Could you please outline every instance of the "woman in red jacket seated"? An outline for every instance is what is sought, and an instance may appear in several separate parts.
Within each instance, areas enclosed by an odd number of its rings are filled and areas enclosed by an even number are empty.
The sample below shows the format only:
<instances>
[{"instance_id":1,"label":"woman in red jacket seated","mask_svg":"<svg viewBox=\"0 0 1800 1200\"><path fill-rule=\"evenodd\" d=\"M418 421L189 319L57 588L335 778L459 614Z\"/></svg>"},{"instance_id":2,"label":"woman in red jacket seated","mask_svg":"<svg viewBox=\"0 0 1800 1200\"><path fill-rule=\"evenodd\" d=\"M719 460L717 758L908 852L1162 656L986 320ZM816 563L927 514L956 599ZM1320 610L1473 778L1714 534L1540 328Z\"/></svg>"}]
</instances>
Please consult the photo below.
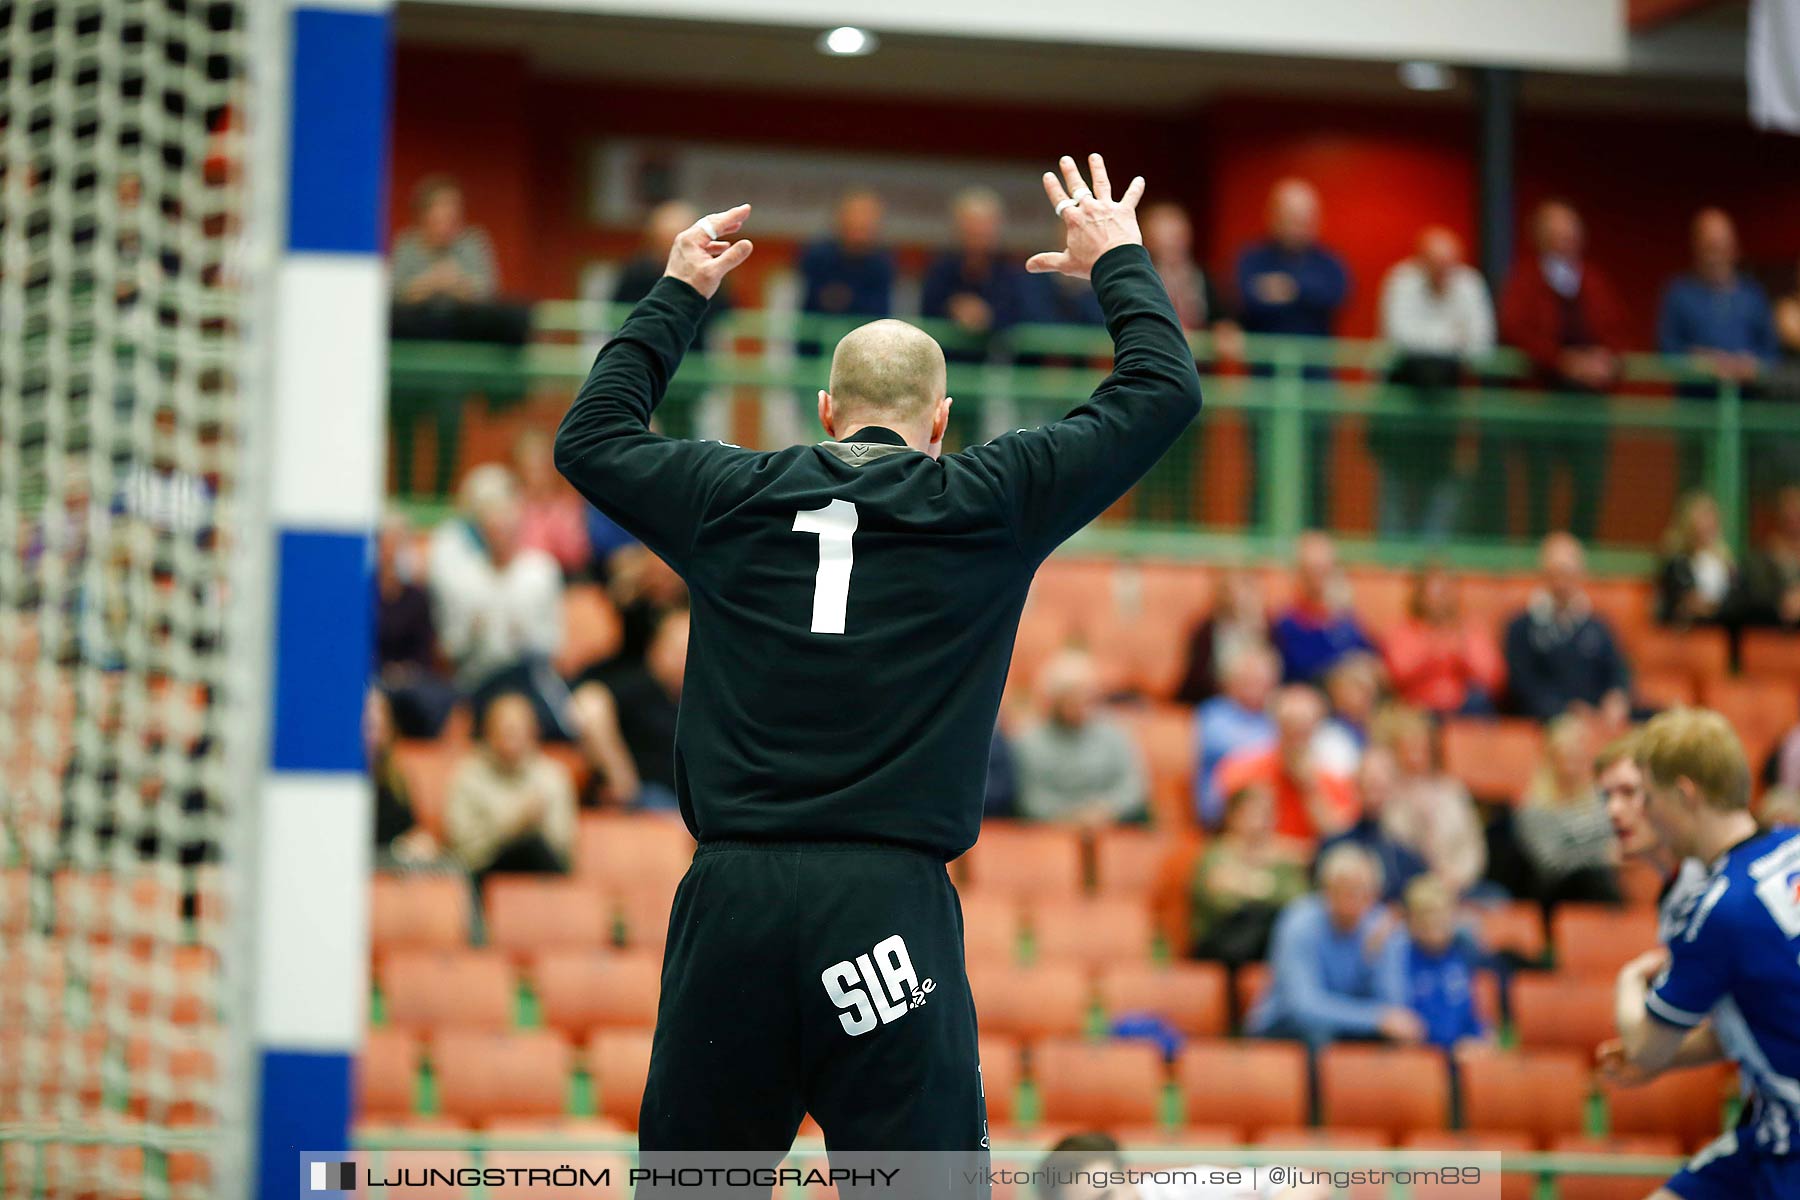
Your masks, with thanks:
<instances>
[{"instance_id":1,"label":"woman in red jacket seated","mask_svg":"<svg viewBox=\"0 0 1800 1200\"><path fill-rule=\"evenodd\" d=\"M1442 566L1428 565L1417 574L1408 619L1389 634L1382 648L1395 694L1406 704L1439 715L1490 715L1504 678L1504 663L1494 634L1462 619L1454 579Z\"/></svg>"}]
</instances>

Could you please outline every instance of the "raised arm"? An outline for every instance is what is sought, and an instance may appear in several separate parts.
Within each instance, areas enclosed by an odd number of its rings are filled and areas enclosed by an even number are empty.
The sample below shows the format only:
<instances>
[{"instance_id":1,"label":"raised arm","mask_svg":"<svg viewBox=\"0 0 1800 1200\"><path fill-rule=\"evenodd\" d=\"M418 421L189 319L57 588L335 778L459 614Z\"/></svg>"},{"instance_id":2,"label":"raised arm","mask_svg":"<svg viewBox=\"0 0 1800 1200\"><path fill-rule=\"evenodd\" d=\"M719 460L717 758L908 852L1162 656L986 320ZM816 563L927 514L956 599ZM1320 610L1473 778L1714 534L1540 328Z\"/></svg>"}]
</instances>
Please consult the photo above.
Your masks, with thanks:
<instances>
[{"instance_id":1,"label":"raised arm","mask_svg":"<svg viewBox=\"0 0 1800 1200\"><path fill-rule=\"evenodd\" d=\"M1027 263L1028 271L1091 278L1115 346L1114 369L1084 404L1050 426L1007 434L962 456L990 479L1011 519L1023 553L1035 562L1110 506L1152 467L1198 413L1201 395L1196 365L1163 285L1143 248L1135 212L1145 184L1137 177L1115 201L1104 162L1098 154L1089 156L1093 187L1084 184L1073 158L1061 159L1062 180L1046 172L1044 187L1066 231L1066 250L1035 255Z\"/></svg>"},{"instance_id":2,"label":"raised arm","mask_svg":"<svg viewBox=\"0 0 1800 1200\"><path fill-rule=\"evenodd\" d=\"M555 437L555 462L562 475L597 508L679 570L691 547L707 500L722 476L747 453L718 443L672 439L649 432L649 421L724 276L750 257L752 242L729 240L747 220L751 207L746 204L703 218L676 237L665 273L601 352Z\"/></svg>"}]
</instances>

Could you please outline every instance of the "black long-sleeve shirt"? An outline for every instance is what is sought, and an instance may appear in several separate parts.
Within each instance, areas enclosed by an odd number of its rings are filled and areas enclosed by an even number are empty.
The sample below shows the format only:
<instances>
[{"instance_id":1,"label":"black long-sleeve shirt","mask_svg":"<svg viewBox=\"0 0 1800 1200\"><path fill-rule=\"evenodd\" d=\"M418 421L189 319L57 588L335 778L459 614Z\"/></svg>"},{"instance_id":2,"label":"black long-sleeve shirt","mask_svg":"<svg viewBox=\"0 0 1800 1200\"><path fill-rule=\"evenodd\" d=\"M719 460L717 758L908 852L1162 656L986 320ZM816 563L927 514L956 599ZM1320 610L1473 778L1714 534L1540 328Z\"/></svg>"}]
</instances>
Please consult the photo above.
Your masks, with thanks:
<instances>
[{"instance_id":1,"label":"black long-sleeve shirt","mask_svg":"<svg viewBox=\"0 0 1800 1200\"><path fill-rule=\"evenodd\" d=\"M689 583L693 618L676 742L676 787L685 821L698 839L879 840L956 856L973 844L979 828L990 743L1022 608L1034 569L1056 546L1110 506L1151 467L1195 416L1201 403L1196 367L1161 283L1141 247L1119 247L1097 262L1092 278L1117 349L1114 370L1088 401L1057 422L937 459L911 449L890 429L867 427L845 440L766 453L652 434L647 424L706 308L703 298L681 281L661 280L601 353L557 435L556 465L591 502L669 562Z\"/></svg>"}]
</instances>

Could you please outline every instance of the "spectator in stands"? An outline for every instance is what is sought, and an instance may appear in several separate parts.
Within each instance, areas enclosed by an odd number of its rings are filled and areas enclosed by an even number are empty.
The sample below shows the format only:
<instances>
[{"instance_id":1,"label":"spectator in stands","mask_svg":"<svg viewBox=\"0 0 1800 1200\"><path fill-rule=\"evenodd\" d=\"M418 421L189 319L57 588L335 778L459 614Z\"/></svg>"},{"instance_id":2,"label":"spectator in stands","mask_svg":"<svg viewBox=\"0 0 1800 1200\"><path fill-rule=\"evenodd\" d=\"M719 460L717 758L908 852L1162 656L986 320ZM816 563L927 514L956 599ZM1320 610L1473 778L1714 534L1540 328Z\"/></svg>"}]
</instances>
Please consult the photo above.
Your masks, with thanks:
<instances>
[{"instance_id":1,"label":"spectator in stands","mask_svg":"<svg viewBox=\"0 0 1800 1200\"><path fill-rule=\"evenodd\" d=\"M1276 799L1276 829L1281 835L1314 843L1345 829L1357 818L1357 804L1354 786L1349 779L1329 772L1318 764L1315 747L1317 733L1325 715L1324 702L1315 688L1291 684L1277 693L1274 704L1275 742L1266 749L1243 749L1226 758L1217 768L1216 784L1224 795L1253 783L1268 787Z\"/></svg>"},{"instance_id":2,"label":"spectator in stands","mask_svg":"<svg viewBox=\"0 0 1800 1200\"><path fill-rule=\"evenodd\" d=\"M575 690L572 708L581 743L602 784L602 801L645 809L674 809L677 804L675 769L675 730L686 665L690 622L686 609L669 609L658 620L639 665L585 673ZM629 757L629 764L620 762L621 745Z\"/></svg>"},{"instance_id":3,"label":"spectator in stands","mask_svg":"<svg viewBox=\"0 0 1800 1200\"><path fill-rule=\"evenodd\" d=\"M1023 271L1001 252L1000 237L1003 208L999 195L985 188L971 188L955 196L951 212L958 245L931 263L922 282L921 311L925 317L951 320L964 333L982 339L1020 320L1025 310L1028 285ZM966 352L958 360L971 361Z\"/></svg>"},{"instance_id":4,"label":"spectator in stands","mask_svg":"<svg viewBox=\"0 0 1800 1200\"><path fill-rule=\"evenodd\" d=\"M1100 326L1104 324L1104 315L1089 281L1053 273L1027 276L1025 306L1021 314L1022 319L1047 324Z\"/></svg>"},{"instance_id":5,"label":"spectator in stands","mask_svg":"<svg viewBox=\"0 0 1800 1200\"><path fill-rule=\"evenodd\" d=\"M1387 902L1398 901L1411 881L1428 870L1425 861L1410 845L1394 838L1386 826L1385 815L1393 807L1399 780L1398 768L1392 752L1383 747L1375 747L1363 756L1356 775L1361 810L1353 824L1321 843L1319 857L1322 862L1334 847L1345 844L1355 844L1381 865L1384 884L1382 899Z\"/></svg>"},{"instance_id":6,"label":"spectator in stands","mask_svg":"<svg viewBox=\"0 0 1800 1200\"><path fill-rule=\"evenodd\" d=\"M1547 722L1567 712L1597 713L1609 728L1621 731L1630 718L1629 672L1610 626L1595 610L1585 590L1585 553L1578 539L1561 531L1544 538L1539 554L1544 586L1532 596L1525 610L1509 621L1504 638L1504 654L1512 699L1519 713Z\"/></svg>"},{"instance_id":7,"label":"spectator in stands","mask_svg":"<svg viewBox=\"0 0 1800 1200\"><path fill-rule=\"evenodd\" d=\"M1371 651L1375 648L1352 610L1350 589L1338 566L1334 542L1328 534L1314 530L1302 534L1297 543L1293 604L1273 622L1272 639L1281 657L1285 683L1308 683L1319 681L1341 657L1354 651Z\"/></svg>"},{"instance_id":8,"label":"spectator in stands","mask_svg":"<svg viewBox=\"0 0 1800 1200\"><path fill-rule=\"evenodd\" d=\"M1610 389L1620 377L1624 319L1615 292L1604 276L1582 257L1584 228L1573 207L1554 199L1541 205L1534 216L1536 259L1514 267L1502 297L1501 327L1504 340L1522 350L1532 362L1539 385L1561 392L1597 395ZM1541 536L1550 530L1549 502L1553 473L1559 464L1569 473L1572 507L1568 528L1585 540L1594 535L1605 478L1607 441L1603 431L1565 424L1548 424L1518 439L1512 446L1523 458L1532 536Z\"/></svg>"},{"instance_id":9,"label":"spectator in stands","mask_svg":"<svg viewBox=\"0 0 1800 1200\"><path fill-rule=\"evenodd\" d=\"M1404 703L1439 716L1491 714L1504 681L1505 666L1498 644L1490 630L1461 618L1456 579L1441 565L1431 564L1416 574L1407 618L1386 636L1382 653L1394 694Z\"/></svg>"},{"instance_id":10,"label":"spectator in stands","mask_svg":"<svg viewBox=\"0 0 1800 1200\"><path fill-rule=\"evenodd\" d=\"M1745 383L1755 379L1777 351L1773 314L1766 293L1754 280L1739 271L1739 246L1733 221L1721 208L1706 208L1695 216L1692 226L1693 272L1671 281L1663 296L1658 324L1658 347L1665 355L1690 357L1699 368L1724 381Z\"/></svg>"},{"instance_id":11,"label":"spectator in stands","mask_svg":"<svg viewBox=\"0 0 1800 1200\"><path fill-rule=\"evenodd\" d=\"M1356 845L1339 845L1319 863L1319 890L1290 902L1275 925L1270 954L1271 972L1269 993L1251 1012L1246 1028L1252 1036L1300 1039L1316 1049L1343 1038L1378 1039L1407 1044L1420 1043L1426 1032L1422 1021L1408 1006L1407 982L1394 955L1370 950L1387 918L1377 901L1383 888L1379 863Z\"/></svg>"},{"instance_id":12,"label":"spectator in stands","mask_svg":"<svg viewBox=\"0 0 1800 1200\"><path fill-rule=\"evenodd\" d=\"M432 175L421 181L413 192L414 225L396 236L390 268L396 301L410 306L442 301L468 304L493 298L498 288L498 275L490 242L485 230L467 223L461 186L446 175Z\"/></svg>"},{"instance_id":13,"label":"spectator in stands","mask_svg":"<svg viewBox=\"0 0 1800 1200\"><path fill-rule=\"evenodd\" d=\"M1478 889L1487 866L1487 848L1482 821L1466 786L1442 768L1436 757L1431 722L1420 710L1391 705L1376 718L1371 741L1391 753L1399 775L1380 817L1386 834L1422 857L1428 871L1457 896L1465 896Z\"/></svg>"},{"instance_id":14,"label":"spectator in stands","mask_svg":"<svg viewBox=\"0 0 1800 1200\"><path fill-rule=\"evenodd\" d=\"M1407 930L1389 939L1385 951L1398 959L1398 969L1407 981L1410 1007L1424 1025L1424 1042L1451 1052L1461 1052L1489 1043L1490 1033L1476 1008L1474 982L1484 956L1470 932L1458 925L1456 895L1437 878L1429 875L1414 880L1404 891Z\"/></svg>"},{"instance_id":15,"label":"spectator in stands","mask_svg":"<svg viewBox=\"0 0 1800 1200\"><path fill-rule=\"evenodd\" d=\"M1340 658L1326 675L1324 689L1330 713L1322 724L1315 743L1315 751L1323 768L1333 773L1354 776L1368 742L1369 727L1381 697L1384 679L1380 659L1371 653L1357 650Z\"/></svg>"},{"instance_id":16,"label":"spectator in stands","mask_svg":"<svg viewBox=\"0 0 1800 1200\"><path fill-rule=\"evenodd\" d=\"M1594 784L1593 726L1578 716L1566 715L1551 722L1546 734L1545 758L1523 796L1513 823L1518 843L1533 871L1535 898L1548 907L1567 901L1618 903L1621 897L1617 875L1619 852L1608 815Z\"/></svg>"},{"instance_id":17,"label":"spectator in stands","mask_svg":"<svg viewBox=\"0 0 1800 1200\"><path fill-rule=\"evenodd\" d=\"M1792 628L1800 627L1800 484L1783 487L1775 499L1775 522L1759 550L1751 557L1744 578L1744 607L1747 620L1756 624Z\"/></svg>"},{"instance_id":18,"label":"spectator in stands","mask_svg":"<svg viewBox=\"0 0 1800 1200\"><path fill-rule=\"evenodd\" d=\"M1228 567L1219 574L1210 613L1195 628L1190 638L1186 669L1176 697L1182 703L1199 704L1216 695L1221 688L1222 665L1235 649L1245 645L1266 645L1270 632L1259 575L1250 569Z\"/></svg>"},{"instance_id":19,"label":"spectator in stands","mask_svg":"<svg viewBox=\"0 0 1800 1200\"><path fill-rule=\"evenodd\" d=\"M1286 178L1274 185L1268 205L1268 239L1244 249L1237 262L1236 279L1243 329L1250 333L1326 338L1332 335L1336 318L1347 297L1351 278L1341 258L1319 242L1320 202L1316 188L1304 179ZM1315 521L1329 511L1329 474L1326 468L1331 439L1330 421L1319 417L1309 422L1307 433L1308 483ZM1311 367L1308 378L1325 378L1324 370Z\"/></svg>"},{"instance_id":20,"label":"spectator in stands","mask_svg":"<svg viewBox=\"0 0 1800 1200\"><path fill-rule=\"evenodd\" d=\"M1397 347L1388 378L1420 411L1400 420L1378 420L1369 433L1369 447L1380 468L1379 529L1384 536L1413 535L1440 543L1454 531L1464 483L1454 461L1459 424L1442 410L1470 361L1490 355L1495 341L1495 320L1491 301L1481 274L1464 262L1461 239L1445 227L1433 226L1421 233L1417 254L1391 268L1381 294L1381 335Z\"/></svg>"},{"instance_id":21,"label":"spectator in stands","mask_svg":"<svg viewBox=\"0 0 1800 1200\"><path fill-rule=\"evenodd\" d=\"M532 701L516 692L495 696L484 717L481 741L457 769L450 783L445 827L450 848L479 882L494 872L544 873L568 870L576 827L576 802L572 782L563 766L540 752Z\"/></svg>"},{"instance_id":22,"label":"spectator in stands","mask_svg":"<svg viewBox=\"0 0 1800 1200\"><path fill-rule=\"evenodd\" d=\"M1071 650L1060 653L1045 666L1039 689L1045 717L1016 736L1012 748L1017 777L1017 807L1022 818L1093 826L1145 817L1146 795L1145 772L1138 749L1126 731L1098 709L1099 684L1094 664L1086 654Z\"/></svg>"},{"instance_id":23,"label":"spectator in stands","mask_svg":"<svg viewBox=\"0 0 1800 1200\"><path fill-rule=\"evenodd\" d=\"M855 189L843 195L837 204L835 236L811 243L802 253L798 264L803 283L802 309L805 313L838 317L883 318L892 314L895 265L891 254L880 244L883 203L872 189Z\"/></svg>"},{"instance_id":24,"label":"spectator in stands","mask_svg":"<svg viewBox=\"0 0 1800 1200\"><path fill-rule=\"evenodd\" d=\"M1658 576L1657 620L1670 625L1718 624L1735 622L1739 600L1739 574L1733 552L1723 534L1717 502L1706 492L1691 492L1680 500L1674 520L1663 537L1663 557Z\"/></svg>"},{"instance_id":25,"label":"spectator in stands","mask_svg":"<svg viewBox=\"0 0 1800 1200\"><path fill-rule=\"evenodd\" d=\"M375 790L374 847L378 862L389 861L404 864L424 862L436 857L438 850L435 838L418 823L409 785L397 762L395 752L396 737L392 712L386 696L378 689L370 689L366 700L363 729L368 768Z\"/></svg>"},{"instance_id":26,"label":"spectator in stands","mask_svg":"<svg viewBox=\"0 0 1800 1200\"><path fill-rule=\"evenodd\" d=\"M553 439L548 430L529 427L518 436L513 446L513 465L520 484L521 508L520 545L547 553L560 565L566 578L575 578L584 573L593 558L587 519L588 506L555 470L552 453Z\"/></svg>"},{"instance_id":27,"label":"spectator in stands","mask_svg":"<svg viewBox=\"0 0 1800 1200\"><path fill-rule=\"evenodd\" d=\"M456 682L480 712L497 692L519 691L531 696L545 736L566 736L563 713L567 693L548 666L562 638L562 584L560 570L551 556L520 544L522 508L516 480L503 466L485 465L470 472L459 491L457 514L434 530L429 550L429 576L442 650L453 666Z\"/></svg>"},{"instance_id":28,"label":"spectator in stands","mask_svg":"<svg viewBox=\"0 0 1800 1200\"><path fill-rule=\"evenodd\" d=\"M1138 214L1145 247L1165 286L1183 328L1190 331L1208 330L1212 336L1213 357L1231 362L1242 358L1244 349L1243 332L1215 281L1194 259L1192 223L1186 211L1177 204L1164 201L1145 206Z\"/></svg>"},{"instance_id":29,"label":"spectator in stands","mask_svg":"<svg viewBox=\"0 0 1800 1200\"><path fill-rule=\"evenodd\" d=\"M377 532L375 575L375 670L378 683L392 705L393 719L403 736L427 738L438 735L457 700L456 690L441 672L431 596L416 580L418 570L412 529L404 515L396 512L385 516Z\"/></svg>"},{"instance_id":30,"label":"spectator in stands","mask_svg":"<svg viewBox=\"0 0 1800 1200\"><path fill-rule=\"evenodd\" d=\"M1196 863L1190 890L1190 943L1193 956L1236 964L1260 960L1266 956L1270 934L1282 908L1308 890L1307 846L1276 835L1274 796L1267 787L1253 783L1237 789L1225 800L1223 824L1217 836L1210 841Z\"/></svg>"},{"instance_id":31,"label":"spectator in stands","mask_svg":"<svg viewBox=\"0 0 1800 1200\"><path fill-rule=\"evenodd\" d=\"M614 304L635 304L645 298L666 271L670 245L681 232L694 225L702 214L693 205L681 200L667 200L653 207L647 216L639 251L621 266L611 299ZM700 346L710 325L732 307L727 282L712 299L697 329L693 345Z\"/></svg>"},{"instance_id":32,"label":"spectator in stands","mask_svg":"<svg viewBox=\"0 0 1800 1200\"><path fill-rule=\"evenodd\" d=\"M1276 728L1266 709L1278 679L1278 659L1265 643L1241 642L1232 644L1222 657L1223 691L1197 707L1195 721L1198 766L1195 775L1197 813L1204 828L1217 828L1224 813L1224 796L1217 786L1218 765L1235 754L1260 750L1275 742Z\"/></svg>"}]
</instances>

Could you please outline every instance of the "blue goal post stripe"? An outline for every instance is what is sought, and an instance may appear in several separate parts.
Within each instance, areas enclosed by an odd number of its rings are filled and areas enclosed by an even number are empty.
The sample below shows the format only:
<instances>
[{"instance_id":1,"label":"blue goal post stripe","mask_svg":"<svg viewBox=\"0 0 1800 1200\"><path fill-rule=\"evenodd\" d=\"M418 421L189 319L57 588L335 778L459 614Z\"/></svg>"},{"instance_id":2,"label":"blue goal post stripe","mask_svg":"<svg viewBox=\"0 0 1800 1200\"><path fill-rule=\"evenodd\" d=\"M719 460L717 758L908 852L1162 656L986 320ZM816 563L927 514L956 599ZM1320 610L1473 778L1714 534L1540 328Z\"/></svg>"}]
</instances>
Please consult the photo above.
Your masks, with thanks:
<instances>
[{"instance_id":1,"label":"blue goal post stripe","mask_svg":"<svg viewBox=\"0 0 1800 1200\"><path fill-rule=\"evenodd\" d=\"M381 247L386 192L392 61L390 13L381 10L300 7L293 14L287 249L291 252L377 254Z\"/></svg>"}]
</instances>

